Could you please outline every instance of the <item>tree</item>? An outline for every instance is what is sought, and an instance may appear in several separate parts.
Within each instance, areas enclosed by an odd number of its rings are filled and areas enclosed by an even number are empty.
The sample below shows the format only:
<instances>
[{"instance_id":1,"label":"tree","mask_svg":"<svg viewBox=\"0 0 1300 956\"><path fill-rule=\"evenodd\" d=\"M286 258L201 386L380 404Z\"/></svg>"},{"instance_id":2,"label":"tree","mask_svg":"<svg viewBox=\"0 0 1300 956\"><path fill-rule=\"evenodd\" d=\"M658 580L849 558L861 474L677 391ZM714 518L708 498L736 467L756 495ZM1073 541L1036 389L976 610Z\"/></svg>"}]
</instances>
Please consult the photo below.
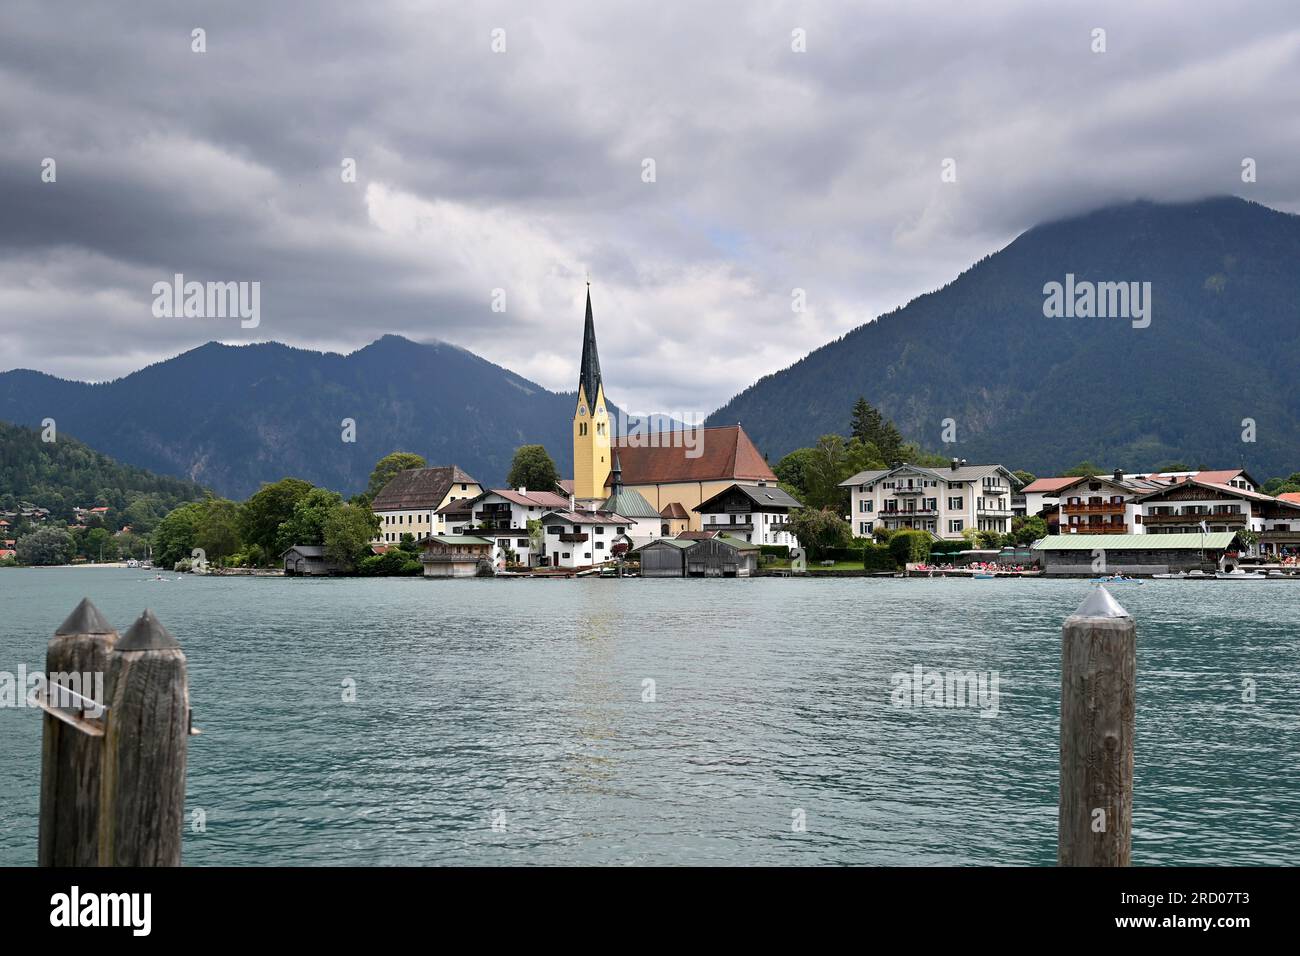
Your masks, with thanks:
<instances>
[{"instance_id":1,"label":"tree","mask_svg":"<svg viewBox=\"0 0 1300 956\"><path fill-rule=\"evenodd\" d=\"M864 443L871 443L879 435L883 422L880 412L866 401L865 397L859 397L854 406L851 419L850 436Z\"/></svg>"},{"instance_id":2,"label":"tree","mask_svg":"<svg viewBox=\"0 0 1300 956\"><path fill-rule=\"evenodd\" d=\"M1047 523L1040 517L1034 516L1018 517L1012 520L1012 530L1011 534L1016 544L1027 545L1047 536L1049 529Z\"/></svg>"},{"instance_id":3,"label":"tree","mask_svg":"<svg viewBox=\"0 0 1300 956\"><path fill-rule=\"evenodd\" d=\"M193 502L174 509L160 521L153 534L154 563L161 568L173 567L177 562L191 558L198 525L204 515L203 503Z\"/></svg>"},{"instance_id":4,"label":"tree","mask_svg":"<svg viewBox=\"0 0 1300 956\"><path fill-rule=\"evenodd\" d=\"M864 442L854 435L848 442L845 449L845 469L847 473L844 477L846 479L857 473L868 470L882 470L886 468L885 460L874 444L870 442Z\"/></svg>"},{"instance_id":5,"label":"tree","mask_svg":"<svg viewBox=\"0 0 1300 956\"><path fill-rule=\"evenodd\" d=\"M848 546L852 539L849 523L834 510L829 508L818 509L803 507L792 511L787 519L787 530L795 536L803 548L814 558L832 548Z\"/></svg>"},{"instance_id":6,"label":"tree","mask_svg":"<svg viewBox=\"0 0 1300 956\"><path fill-rule=\"evenodd\" d=\"M354 569L359 561L370 553L370 542L378 535L380 522L378 517L366 507L341 503L328 511L323 521L322 534L325 556L350 570ZM409 560L405 547L395 550L404 553L404 560Z\"/></svg>"},{"instance_id":7,"label":"tree","mask_svg":"<svg viewBox=\"0 0 1300 956\"><path fill-rule=\"evenodd\" d=\"M1090 461L1086 460L1064 473L1064 477L1091 477L1102 474L1101 469Z\"/></svg>"},{"instance_id":8,"label":"tree","mask_svg":"<svg viewBox=\"0 0 1300 956\"><path fill-rule=\"evenodd\" d=\"M53 528L42 528L17 539L15 548L18 560L21 564L37 566L63 565L69 562L73 554L73 538L66 530Z\"/></svg>"},{"instance_id":9,"label":"tree","mask_svg":"<svg viewBox=\"0 0 1300 956\"><path fill-rule=\"evenodd\" d=\"M889 552L900 565L923 562L929 557L932 538L928 532L911 529L904 529L896 532L890 539L888 543Z\"/></svg>"},{"instance_id":10,"label":"tree","mask_svg":"<svg viewBox=\"0 0 1300 956\"><path fill-rule=\"evenodd\" d=\"M839 483L848 477L848 458L844 440L841 435L822 435L807 462L804 477L804 496L801 500L805 506L815 509L831 508L842 514L847 511L848 489L840 487Z\"/></svg>"},{"instance_id":11,"label":"tree","mask_svg":"<svg viewBox=\"0 0 1300 956\"><path fill-rule=\"evenodd\" d=\"M1277 477L1268 479L1261 488L1262 493L1275 496L1287 493L1300 492L1300 471L1292 474L1287 478Z\"/></svg>"},{"instance_id":12,"label":"tree","mask_svg":"<svg viewBox=\"0 0 1300 956\"><path fill-rule=\"evenodd\" d=\"M98 527L89 530L86 535L83 552L87 558L95 562L104 561L110 562L117 560L118 550L113 538L109 531L102 527Z\"/></svg>"},{"instance_id":13,"label":"tree","mask_svg":"<svg viewBox=\"0 0 1300 956\"><path fill-rule=\"evenodd\" d=\"M814 452L812 448L800 448L789 453L779 460L772 470L776 475L780 484L786 486L795 497L802 501L807 497L807 478Z\"/></svg>"},{"instance_id":14,"label":"tree","mask_svg":"<svg viewBox=\"0 0 1300 956\"><path fill-rule=\"evenodd\" d=\"M1012 473L1018 483L1019 488L1023 488L1036 480L1036 476L1024 470L1017 470Z\"/></svg>"},{"instance_id":15,"label":"tree","mask_svg":"<svg viewBox=\"0 0 1300 956\"><path fill-rule=\"evenodd\" d=\"M527 519L526 527L530 544L530 555L540 555L543 546L544 540L543 522L539 519Z\"/></svg>"},{"instance_id":16,"label":"tree","mask_svg":"<svg viewBox=\"0 0 1300 956\"><path fill-rule=\"evenodd\" d=\"M202 513L194 529L194 546L203 550L205 559L219 563L239 551L243 543L240 533L240 504L226 499L210 498L201 504Z\"/></svg>"},{"instance_id":17,"label":"tree","mask_svg":"<svg viewBox=\"0 0 1300 956\"><path fill-rule=\"evenodd\" d=\"M516 450L507 479L510 488L527 488L531 490L551 492L556 488L560 479L556 466L544 447L539 444L521 446Z\"/></svg>"},{"instance_id":18,"label":"tree","mask_svg":"<svg viewBox=\"0 0 1300 956\"><path fill-rule=\"evenodd\" d=\"M984 529L977 532L975 539L981 549L991 549L1001 547L1003 538L1002 533L991 529Z\"/></svg>"},{"instance_id":19,"label":"tree","mask_svg":"<svg viewBox=\"0 0 1300 956\"><path fill-rule=\"evenodd\" d=\"M381 459L375 466L370 476L365 494L368 503L372 503L381 491L396 474L404 470L427 467L427 461L421 456L413 453L393 452Z\"/></svg>"},{"instance_id":20,"label":"tree","mask_svg":"<svg viewBox=\"0 0 1300 956\"><path fill-rule=\"evenodd\" d=\"M280 526L275 553L280 554L294 545L324 545L324 525L331 511L343 504L341 496L337 493L323 488L314 488L298 501L290 518Z\"/></svg>"},{"instance_id":21,"label":"tree","mask_svg":"<svg viewBox=\"0 0 1300 956\"><path fill-rule=\"evenodd\" d=\"M282 552L276 550L279 540L280 526L290 519L298 502L312 490L312 483L296 478L285 478L277 482L265 484L244 503L240 516L240 533L245 542L261 549L264 562L276 557Z\"/></svg>"}]
</instances>

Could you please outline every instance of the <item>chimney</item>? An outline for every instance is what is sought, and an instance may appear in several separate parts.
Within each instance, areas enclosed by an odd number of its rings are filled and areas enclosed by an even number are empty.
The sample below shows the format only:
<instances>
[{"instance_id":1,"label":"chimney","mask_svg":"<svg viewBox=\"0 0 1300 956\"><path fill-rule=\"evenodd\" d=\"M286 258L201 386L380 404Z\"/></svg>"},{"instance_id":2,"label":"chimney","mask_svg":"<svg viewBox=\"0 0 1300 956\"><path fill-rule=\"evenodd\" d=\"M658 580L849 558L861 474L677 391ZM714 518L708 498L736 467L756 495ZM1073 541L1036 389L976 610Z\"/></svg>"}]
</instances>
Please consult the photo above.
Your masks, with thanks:
<instances>
[{"instance_id":1,"label":"chimney","mask_svg":"<svg viewBox=\"0 0 1300 956\"><path fill-rule=\"evenodd\" d=\"M1116 468L1113 473L1113 479L1116 483L1122 481L1124 477L1124 473L1122 469Z\"/></svg>"},{"instance_id":2,"label":"chimney","mask_svg":"<svg viewBox=\"0 0 1300 956\"><path fill-rule=\"evenodd\" d=\"M575 496L571 493L569 496L569 510L571 513L576 511L576 505Z\"/></svg>"},{"instance_id":3,"label":"chimney","mask_svg":"<svg viewBox=\"0 0 1300 956\"><path fill-rule=\"evenodd\" d=\"M959 468L959 459L955 457L951 459L950 467L954 472Z\"/></svg>"},{"instance_id":4,"label":"chimney","mask_svg":"<svg viewBox=\"0 0 1300 956\"><path fill-rule=\"evenodd\" d=\"M527 494L527 490L526 486L518 486L517 491L520 495Z\"/></svg>"}]
</instances>

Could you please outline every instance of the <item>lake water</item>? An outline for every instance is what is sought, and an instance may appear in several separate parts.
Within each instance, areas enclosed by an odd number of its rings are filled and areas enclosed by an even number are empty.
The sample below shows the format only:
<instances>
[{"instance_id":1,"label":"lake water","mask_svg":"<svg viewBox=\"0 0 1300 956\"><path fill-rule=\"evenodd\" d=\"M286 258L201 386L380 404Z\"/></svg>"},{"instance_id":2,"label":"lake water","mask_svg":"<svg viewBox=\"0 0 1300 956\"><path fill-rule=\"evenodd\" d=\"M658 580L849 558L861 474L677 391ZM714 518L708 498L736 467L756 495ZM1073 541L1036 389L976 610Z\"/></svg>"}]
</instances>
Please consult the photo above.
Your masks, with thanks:
<instances>
[{"instance_id":1,"label":"lake water","mask_svg":"<svg viewBox=\"0 0 1300 956\"><path fill-rule=\"evenodd\" d=\"M679 580L491 580L219 578L169 575L165 584L140 571L97 569L0 570L0 672L42 668L47 639L82 596L89 596L121 632L146 605L174 632L188 656L195 724L204 734L190 740L187 811L204 810L207 832L185 834L186 864L1054 864L1056 843L1060 624L1092 587L1085 581L829 579ZM1293 582L1150 582L1111 589L1138 621L1138 694L1133 862L1146 865L1295 863L1300 845L1300 636L1300 586ZM33 864L36 853L40 712L0 708L0 865ZM891 674L933 669L999 673L997 717L981 718L979 709L900 708L891 703ZM356 681L356 703L341 699L348 678ZM1247 678L1257 684L1254 704L1242 700Z\"/></svg>"}]
</instances>

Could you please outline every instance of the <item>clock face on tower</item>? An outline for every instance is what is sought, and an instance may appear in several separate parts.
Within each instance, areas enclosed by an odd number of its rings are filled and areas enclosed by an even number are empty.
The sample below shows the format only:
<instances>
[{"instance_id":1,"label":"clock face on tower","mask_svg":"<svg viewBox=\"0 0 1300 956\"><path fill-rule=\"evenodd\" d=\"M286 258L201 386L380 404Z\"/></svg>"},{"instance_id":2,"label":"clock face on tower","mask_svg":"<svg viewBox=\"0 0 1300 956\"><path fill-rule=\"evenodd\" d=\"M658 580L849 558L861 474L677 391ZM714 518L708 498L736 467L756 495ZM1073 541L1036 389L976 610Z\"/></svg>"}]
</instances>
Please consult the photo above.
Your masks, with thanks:
<instances>
[{"instance_id":1,"label":"clock face on tower","mask_svg":"<svg viewBox=\"0 0 1300 956\"><path fill-rule=\"evenodd\" d=\"M579 416L586 416L587 412L585 405L579 405Z\"/></svg>"}]
</instances>

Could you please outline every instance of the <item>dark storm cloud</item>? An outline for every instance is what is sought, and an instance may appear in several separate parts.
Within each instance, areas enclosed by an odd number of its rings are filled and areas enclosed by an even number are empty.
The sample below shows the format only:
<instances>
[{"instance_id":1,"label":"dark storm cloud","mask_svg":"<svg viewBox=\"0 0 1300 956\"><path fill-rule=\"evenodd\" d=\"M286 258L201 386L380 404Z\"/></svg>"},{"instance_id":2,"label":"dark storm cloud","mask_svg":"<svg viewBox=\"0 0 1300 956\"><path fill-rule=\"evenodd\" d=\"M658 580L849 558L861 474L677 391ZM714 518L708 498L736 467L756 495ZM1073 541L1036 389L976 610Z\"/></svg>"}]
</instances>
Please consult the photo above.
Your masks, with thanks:
<instances>
[{"instance_id":1,"label":"dark storm cloud","mask_svg":"<svg viewBox=\"0 0 1300 956\"><path fill-rule=\"evenodd\" d=\"M1035 223L1119 200L1236 193L1288 210L1300 203L1295 116L1300 94L1300 16L1289 2L1244 3L1216 11L1174 3L1048 4L673 3L653 5L581 2L441 4L308 2L188 4L7 3L0 18L0 348L3 364L106 379L212 338L351 350L386 332L454 342L555 388L572 388L584 275L591 272L606 374L626 407L708 410L762 374L937 285ZM262 282L262 326L152 317L151 286L177 272L199 280ZM1239 165L1246 155L1259 161L1259 182L1242 184ZM809 312L791 313L791 289L806 289ZM42 158L58 161L58 182L40 182ZM958 183L940 183L940 162L956 159ZM207 30L207 53L190 52L193 28ZM340 181L343 158L357 160L357 183ZM1091 30L1106 29L1107 52L1091 52ZM806 30L807 53L791 52L793 29ZM505 29L506 53L491 52L492 29ZM641 181L644 158L656 160L657 182ZM506 290L507 312L490 310L496 288Z\"/></svg>"}]
</instances>

